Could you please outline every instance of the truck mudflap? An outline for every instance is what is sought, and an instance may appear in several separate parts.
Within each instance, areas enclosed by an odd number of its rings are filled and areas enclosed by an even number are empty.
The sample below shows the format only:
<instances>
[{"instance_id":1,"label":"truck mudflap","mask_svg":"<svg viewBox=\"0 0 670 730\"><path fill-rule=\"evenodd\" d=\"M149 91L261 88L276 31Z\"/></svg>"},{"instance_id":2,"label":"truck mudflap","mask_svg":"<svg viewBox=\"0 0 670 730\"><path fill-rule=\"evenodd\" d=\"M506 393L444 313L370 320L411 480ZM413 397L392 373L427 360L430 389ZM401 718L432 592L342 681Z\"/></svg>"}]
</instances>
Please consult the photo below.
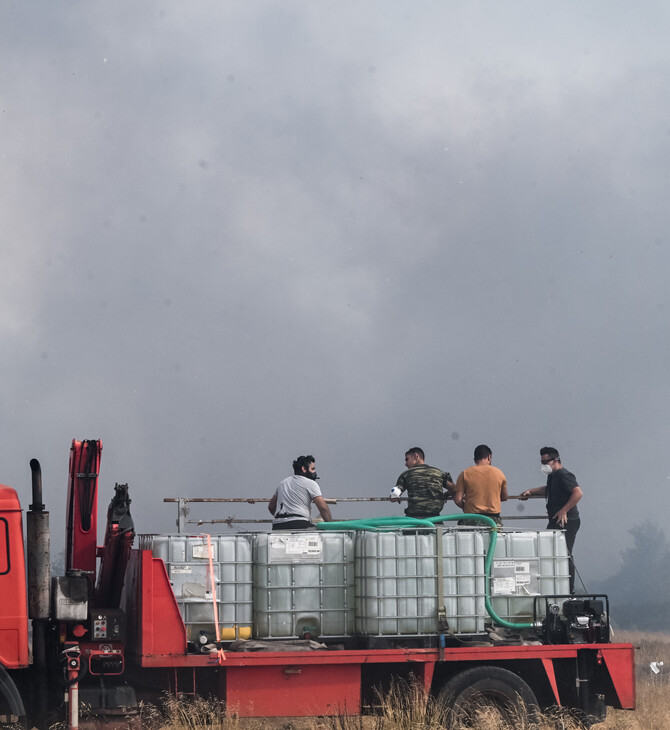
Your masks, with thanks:
<instances>
[{"instance_id":1,"label":"truck mudflap","mask_svg":"<svg viewBox=\"0 0 670 730\"><path fill-rule=\"evenodd\" d=\"M596 657L597 664L604 668L612 683L613 693L606 693L607 704L617 709L636 709L636 689L634 651L634 646L626 644L599 645Z\"/></svg>"}]
</instances>

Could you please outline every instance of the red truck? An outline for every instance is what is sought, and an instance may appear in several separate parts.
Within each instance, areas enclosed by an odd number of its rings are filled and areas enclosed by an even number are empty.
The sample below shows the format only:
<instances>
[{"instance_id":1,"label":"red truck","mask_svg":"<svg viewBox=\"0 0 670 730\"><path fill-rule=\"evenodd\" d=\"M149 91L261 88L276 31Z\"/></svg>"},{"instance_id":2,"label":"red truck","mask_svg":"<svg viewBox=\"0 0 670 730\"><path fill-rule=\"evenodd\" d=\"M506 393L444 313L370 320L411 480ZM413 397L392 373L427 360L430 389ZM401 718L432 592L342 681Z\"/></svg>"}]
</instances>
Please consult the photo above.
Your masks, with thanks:
<instances>
[{"instance_id":1,"label":"red truck","mask_svg":"<svg viewBox=\"0 0 670 730\"><path fill-rule=\"evenodd\" d=\"M50 578L48 513L43 506L40 465L31 460L33 501L26 515L27 563L25 559L22 509L15 489L0 487L0 725L45 728L59 718L72 728L78 727L80 697L100 720L130 716L139 699L157 699L162 693L220 698L230 712L242 717L349 716L372 712L386 694L404 680L417 682L449 711L447 725L456 727L472 708L489 705L504 716L522 705L526 708L573 707L587 725L603 720L607 708L635 709L634 648L629 644L610 643L608 603L604 596L544 597L537 602L538 614L534 628L506 641L468 641L441 630L422 643L395 641L372 649L370 643L327 646L304 652L306 641L269 643L260 651L238 651L242 642L214 641L205 652L194 651L164 561L149 550L133 548L134 532L127 485L117 485L108 510L104 544L97 546L97 495L102 442L76 440L72 443L67 503L65 576Z\"/></svg>"}]
</instances>

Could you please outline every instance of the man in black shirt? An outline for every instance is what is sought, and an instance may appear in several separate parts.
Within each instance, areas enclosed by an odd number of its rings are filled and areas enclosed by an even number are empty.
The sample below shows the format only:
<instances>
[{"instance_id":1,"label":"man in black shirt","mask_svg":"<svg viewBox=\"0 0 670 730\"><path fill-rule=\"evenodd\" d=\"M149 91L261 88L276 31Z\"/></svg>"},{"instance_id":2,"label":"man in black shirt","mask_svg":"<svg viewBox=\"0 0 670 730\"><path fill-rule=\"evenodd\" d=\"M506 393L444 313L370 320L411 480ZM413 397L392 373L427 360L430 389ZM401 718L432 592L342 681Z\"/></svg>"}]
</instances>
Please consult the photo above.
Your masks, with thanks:
<instances>
[{"instance_id":1,"label":"man in black shirt","mask_svg":"<svg viewBox=\"0 0 670 730\"><path fill-rule=\"evenodd\" d=\"M559 452L553 447L543 447L540 451L542 472L548 476L546 486L525 490L520 496L541 495L545 496L547 504L548 522L547 529L561 529L565 530L566 541L570 563L570 593L574 594L575 573L574 562L572 554L576 536L580 526L580 519L577 504L584 494L576 481L575 475L562 466Z\"/></svg>"}]
</instances>

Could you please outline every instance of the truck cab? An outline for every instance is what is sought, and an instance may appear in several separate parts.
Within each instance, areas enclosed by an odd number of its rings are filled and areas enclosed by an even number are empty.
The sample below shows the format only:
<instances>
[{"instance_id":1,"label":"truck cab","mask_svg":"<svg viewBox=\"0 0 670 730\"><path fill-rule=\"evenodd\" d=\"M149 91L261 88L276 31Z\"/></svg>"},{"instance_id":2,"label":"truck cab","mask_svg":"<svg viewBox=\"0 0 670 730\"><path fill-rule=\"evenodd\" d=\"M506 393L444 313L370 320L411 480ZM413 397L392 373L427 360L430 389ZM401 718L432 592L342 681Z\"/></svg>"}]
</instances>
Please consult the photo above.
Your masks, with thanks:
<instances>
[{"instance_id":1,"label":"truck cab","mask_svg":"<svg viewBox=\"0 0 670 730\"><path fill-rule=\"evenodd\" d=\"M21 507L17 493L14 489L0 484L0 594L6 600L0 601L0 663L4 668L11 669L26 668L29 662L28 622L24 544Z\"/></svg>"}]
</instances>

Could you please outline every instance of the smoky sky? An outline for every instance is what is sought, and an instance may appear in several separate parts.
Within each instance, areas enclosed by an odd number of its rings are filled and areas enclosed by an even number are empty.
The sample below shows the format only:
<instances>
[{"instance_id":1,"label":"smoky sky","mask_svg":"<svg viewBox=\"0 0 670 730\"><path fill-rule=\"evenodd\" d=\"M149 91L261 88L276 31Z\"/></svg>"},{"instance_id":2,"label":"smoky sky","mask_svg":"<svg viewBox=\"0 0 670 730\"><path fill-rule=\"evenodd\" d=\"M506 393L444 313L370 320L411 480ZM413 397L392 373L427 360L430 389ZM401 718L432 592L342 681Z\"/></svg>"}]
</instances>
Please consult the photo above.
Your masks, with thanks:
<instances>
[{"instance_id":1,"label":"smoky sky","mask_svg":"<svg viewBox=\"0 0 670 730\"><path fill-rule=\"evenodd\" d=\"M669 19L666 3L431 2L268 2L4 3L0 12L0 218L2 427L0 479L29 501L29 458L39 458L56 534L62 521L71 438L102 438L101 516L115 482L129 483L138 532L171 531L177 514L164 496L269 496L299 453L314 453L325 496L384 496L402 470L404 450L421 444L430 463L457 473L471 464L474 445L488 443L514 494L541 484L539 447L553 444L584 490L575 558L585 581L615 572L630 527L669 510L670 471L665 454L668 437L668 174L670 160ZM334 517L399 513L397 506L335 506ZM542 514L543 504L509 502L502 514ZM266 517L261 508L221 507L216 516ZM541 528L540 521L507 524Z\"/></svg>"}]
</instances>

